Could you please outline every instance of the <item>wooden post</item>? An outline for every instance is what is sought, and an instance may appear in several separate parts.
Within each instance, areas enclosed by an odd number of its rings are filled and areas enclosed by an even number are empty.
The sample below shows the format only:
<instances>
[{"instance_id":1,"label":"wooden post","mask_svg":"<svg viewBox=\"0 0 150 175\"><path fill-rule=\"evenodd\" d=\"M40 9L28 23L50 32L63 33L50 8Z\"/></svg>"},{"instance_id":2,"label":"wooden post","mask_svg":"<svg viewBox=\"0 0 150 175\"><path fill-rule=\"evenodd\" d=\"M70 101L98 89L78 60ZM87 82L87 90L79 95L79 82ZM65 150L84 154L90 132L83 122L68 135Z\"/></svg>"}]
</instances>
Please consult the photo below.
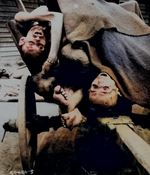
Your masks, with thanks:
<instances>
[{"instance_id":1,"label":"wooden post","mask_svg":"<svg viewBox=\"0 0 150 175\"><path fill-rule=\"evenodd\" d=\"M22 1L23 0L15 0L18 7L20 11L22 11L26 12L26 9Z\"/></svg>"}]
</instances>

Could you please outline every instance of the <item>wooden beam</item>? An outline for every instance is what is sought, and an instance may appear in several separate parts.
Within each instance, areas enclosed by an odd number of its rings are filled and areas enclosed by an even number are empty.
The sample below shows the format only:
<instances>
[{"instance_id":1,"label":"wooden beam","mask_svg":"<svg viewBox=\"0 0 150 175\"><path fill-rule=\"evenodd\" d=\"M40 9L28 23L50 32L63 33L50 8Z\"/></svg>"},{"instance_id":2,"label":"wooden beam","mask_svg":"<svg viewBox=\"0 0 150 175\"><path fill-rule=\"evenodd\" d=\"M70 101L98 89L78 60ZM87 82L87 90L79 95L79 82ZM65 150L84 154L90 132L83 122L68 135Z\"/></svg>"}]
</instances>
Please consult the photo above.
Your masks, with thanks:
<instances>
[{"instance_id":1,"label":"wooden beam","mask_svg":"<svg viewBox=\"0 0 150 175\"><path fill-rule=\"evenodd\" d=\"M22 1L20 0L15 0L18 7L20 11L26 11L26 9Z\"/></svg>"},{"instance_id":2,"label":"wooden beam","mask_svg":"<svg viewBox=\"0 0 150 175\"><path fill-rule=\"evenodd\" d=\"M10 42L2 43L0 41L0 48L3 47L15 47L16 46L14 42Z\"/></svg>"},{"instance_id":3,"label":"wooden beam","mask_svg":"<svg viewBox=\"0 0 150 175\"><path fill-rule=\"evenodd\" d=\"M9 33L8 29L6 28L0 28L0 33Z\"/></svg>"},{"instance_id":4,"label":"wooden beam","mask_svg":"<svg viewBox=\"0 0 150 175\"><path fill-rule=\"evenodd\" d=\"M5 52L1 52L1 57L2 57L11 56L9 57L13 56L17 56L21 54L17 51L19 50L15 51L11 51L7 52L9 51Z\"/></svg>"},{"instance_id":5,"label":"wooden beam","mask_svg":"<svg viewBox=\"0 0 150 175\"><path fill-rule=\"evenodd\" d=\"M146 171L150 174L150 145L149 145L140 137L134 132L126 125L114 125L116 126L116 130L119 136L122 141L128 148L132 153L138 162L144 167Z\"/></svg>"},{"instance_id":6,"label":"wooden beam","mask_svg":"<svg viewBox=\"0 0 150 175\"><path fill-rule=\"evenodd\" d=\"M5 63L12 64L13 61L15 64L17 63L15 62L21 58L21 56L20 55L16 55L14 56L9 57L11 56L9 56L1 57L1 59L0 63L2 64L2 59L3 61L4 65ZM16 66L16 65L15 65L15 66Z\"/></svg>"},{"instance_id":7,"label":"wooden beam","mask_svg":"<svg viewBox=\"0 0 150 175\"><path fill-rule=\"evenodd\" d=\"M0 6L16 6L16 5L15 1L6 0L4 1L0 1Z\"/></svg>"},{"instance_id":8,"label":"wooden beam","mask_svg":"<svg viewBox=\"0 0 150 175\"><path fill-rule=\"evenodd\" d=\"M1 38L0 41L0 43L13 42L13 39L11 38Z\"/></svg>"},{"instance_id":9,"label":"wooden beam","mask_svg":"<svg viewBox=\"0 0 150 175\"><path fill-rule=\"evenodd\" d=\"M18 51L17 47L1 47L0 50L0 52L4 52L13 51L17 51L18 53Z\"/></svg>"},{"instance_id":10,"label":"wooden beam","mask_svg":"<svg viewBox=\"0 0 150 175\"><path fill-rule=\"evenodd\" d=\"M3 12L12 12L16 13L18 10L18 8L16 7L12 7L2 6L1 10L0 11Z\"/></svg>"}]
</instances>

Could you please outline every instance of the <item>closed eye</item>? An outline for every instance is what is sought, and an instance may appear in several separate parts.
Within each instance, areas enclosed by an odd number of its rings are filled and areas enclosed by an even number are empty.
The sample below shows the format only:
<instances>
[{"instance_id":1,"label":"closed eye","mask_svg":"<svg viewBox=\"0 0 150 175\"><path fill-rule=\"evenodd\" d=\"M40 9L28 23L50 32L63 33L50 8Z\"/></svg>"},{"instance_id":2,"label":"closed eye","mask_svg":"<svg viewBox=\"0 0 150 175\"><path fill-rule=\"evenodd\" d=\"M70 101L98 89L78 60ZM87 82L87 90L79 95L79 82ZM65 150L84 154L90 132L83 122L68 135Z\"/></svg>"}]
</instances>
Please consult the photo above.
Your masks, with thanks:
<instances>
[{"instance_id":1,"label":"closed eye","mask_svg":"<svg viewBox=\"0 0 150 175\"><path fill-rule=\"evenodd\" d=\"M36 44L32 41L29 41L29 45L31 45Z\"/></svg>"}]
</instances>

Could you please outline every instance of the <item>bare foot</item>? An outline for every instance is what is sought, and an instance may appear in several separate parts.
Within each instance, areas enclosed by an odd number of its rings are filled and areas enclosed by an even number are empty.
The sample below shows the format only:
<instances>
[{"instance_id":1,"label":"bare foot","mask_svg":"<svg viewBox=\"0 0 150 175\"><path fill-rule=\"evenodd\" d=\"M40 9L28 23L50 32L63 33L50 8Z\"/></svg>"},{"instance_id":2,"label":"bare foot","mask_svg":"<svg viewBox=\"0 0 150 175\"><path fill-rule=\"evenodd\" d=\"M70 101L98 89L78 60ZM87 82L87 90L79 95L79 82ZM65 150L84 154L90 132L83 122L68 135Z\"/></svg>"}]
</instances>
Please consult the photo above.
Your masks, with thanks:
<instances>
[{"instance_id":1,"label":"bare foot","mask_svg":"<svg viewBox=\"0 0 150 175\"><path fill-rule=\"evenodd\" d=\"M54 90L53 98L62 104L66 106L70 105L69 104L69 102L71 98L73 95L74 91L72 89L68 88L62 88L61 86L57 85Z\"/></svg>"}]
</instances>

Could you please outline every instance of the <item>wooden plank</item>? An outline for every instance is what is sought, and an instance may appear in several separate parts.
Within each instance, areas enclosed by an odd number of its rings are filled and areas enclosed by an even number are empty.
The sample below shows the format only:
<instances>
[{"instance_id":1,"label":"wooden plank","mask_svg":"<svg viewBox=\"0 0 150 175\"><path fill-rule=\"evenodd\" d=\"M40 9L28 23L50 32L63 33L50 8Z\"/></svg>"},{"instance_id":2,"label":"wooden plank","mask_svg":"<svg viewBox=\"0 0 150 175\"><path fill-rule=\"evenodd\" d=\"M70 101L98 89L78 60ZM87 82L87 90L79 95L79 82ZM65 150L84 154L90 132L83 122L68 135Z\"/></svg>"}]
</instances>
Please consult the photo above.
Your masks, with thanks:
<instances>
[{"instance_id":1,"label":"wooden plank","mask_svg":"<svg viewBox=\"0 0 150 175\"><path fill-rule=\"evenodd\" d=\"M5 1L0 1L0 5L7 6L16 6L16 5L15 1L3 0Z\"/></svg>"},{"instance_id":2,"label":"wooden plank","mask_svg":"<svg viewBox=\"0 0 150 175\"><path fill-rule=\"evenodd\" d=\"M3 60L4 63L4 59L6 63L7 61L9 63L10 60L19 60L21 57L19 54L14 56L10 56L6 57L8 56L2 57L1 56L1 60ZM2 62L3 61L1 61L1 62Z\"/></svg>"},{"instance_id":3,"label":"wooden plank","mask_svg":"<svg viewBox=\"0 0 150 175\"><path fill-rule=\"evenodd\" d=\"M15 0L16 3L19 10L20 11L26 11L26 9L22 1L23 0Z\"/></svg>"},{"instance_id":4,"label":"wooden plank","mask_svg":"<svg viewBox=\"0 0 150 175\"><path fill-rule=\"evenodd\" d=\"M149 17L149 15L147 14L143 14L143 17L148 19Z\"/></svg>"},{"instance_id":5,"label":"wooden plank","mask_svg":"<svg viewBox=\"0 0 150 175\"><path fill-rule=\"evenodd\" d=\"M124 144L125 144L132 153L139 163L145 168L148 173L150 173L150 145L149 145L140 137L134 132L126 125L114 125L116 126L116 130Z\"/></svg>"},{"instance_id":6,"label":"wooden plank","mask_svg":"<svg viewBox=\"0 0 150 175\"><path fill-rule=\"evenodd\" d=\"M11 7L5 6L0 6L0 12L16 12L14 13L18 12L18 8L15 6Z\"/></svg>"},{"instance_id":7,"label":"wooden plank","mask_svg":"<svg viewBox=\"0 0 150 175\"><path fill-rule=\"evenodd\" d=\"M17 61L20 59L19 55L15 55L17 56L11 56L7 57L9 56L4 57L0 57L3 59L1 59L1 63L10 63L8 62L12 63L10 61L12 60L16 62Z\"/></svg>"},{"instance_id":8,"label":"wooden plank","mask_svg":"<svg viewBox=\"0 0 150 175\"><path fill-rule=\"evenodd\" d=\"M36 8L38 7L38 5L36 1L22 1L20 2L19 0L15 0L20 11L26 11L30 12Z\"/></svg>"},{"instance_id":9,"label":"wooden plank","mask_svg":"<svg viewBox=\"0 0 150 175\"><path fill-rule=\"evenodd\" d=\"M14 16L9 17L5 17L1 16L3 17L0 16L0 22L5 23L9 22L10 20L14 19Z\"/></svg>"},{"instance_id":10,"label":"wooden plank","mask_svg":"<svg viewBox=\"0 0 150 175\"><path fill-rule=\"evenodd\" d=\"M11 34L9 33L0 32L0 38L6 38L11 37Z\"/></svg>"},{"instance_id":11,"label":"wooden plank","mask_svg":"<svg viewBox=\"0 0 150 175\"><path fill-rule=\"evenodd\" d=\"M0 47L0 52L15 51L17 51L18 53L18 51L17 47Z\"/></svg>"},{"instance_id":12,"label":"wooden plank","mask_svg":"<svg viewBox=\"0 0 150 175\"><path fill-rule=\"evenodd\" d=\"M1 52L0 56L1 54L1 57L8 56L17 56L18 55L18 51L11 51L7 52Z\"/></svg>"},{"instance_id":13,"label":"wooden plank","mask_svg":"<svg viewBox=\"0 0 150 175\"><path fill-rule=\"evenodd\" d=\"M1 12L0 12L0 16L3 17L12 17L13 16L14 17L16 13L16 12L5 13Z\"/></svg>"},{"instance_id":14,"label":"wooden plank","mask_svg":"<svg viewBox=\"0 0 150 175\"><path fill-rule=\"evenodd\" d=\"M9 33L8 29L6 28L0 28L0 33Z\"/></svg>"},{"instance_id":15,"label":"wooden plank","mask_svg":"<svg viewBox=\"0 0 150 175\"><path fill-rule=\"evenodd\" d=\"M139 7L140 5L140 9L146 9L146 8L145 4L140 4Z\"/></svg>"},{"instance_id":16,"label":"wooden plank","mask_svg":"<svg viewBox=\"0 0 150 175\"><path fill-rule=\"evenodd\" d=\"M145 19L145 23L148 24L149 24L149 19Z\"/></svg>"},{"instance_id":17,"label":"wooden plank","mask_svg":"<svg viewBox=\"0 0 150 175\"><path fill-rule=\"evenodd\" d=\"M36 8L38 7L38 4L30 3L24 3L25 7L30 9L31 8L35 9Z\"/></svg>"},{"instance_id":18,"label":"wooden plank","mask_svg":"<svg viewBox=\"0 0 150 175\"><path fill-rule=\"evenodd\" d=\"M119 4L120 3L128 2L130 0L119 0Z\"/></svg>"},{"instance_id":19,"label":"wooden plank","mask_svg":"<svg viewBox=\"0 0 150 175\"><path fill-rule=\"evenodd\" d=\"M23 3L27 2L25 3L29 2L27 3L31 2L34 3L38 3L38 0L22 0Z\"/></svg>"},{"instance_id":20,"label":"wooden plank","mask_svg":"<svg viewBox=\"0 0 150 175\"><path fill-rule=\"evenodd\" d=\"M11 38L1 38L0 43L7 42L13 42L13 39Z\"/></svg>"},{"instance_id":21,"label":"wooden plank","mask_svg":"<svg viewBox=\"0 0 150 175\"><path fill-rule=\"evenodd\" d=\"M147 12L145 10L141 10L142 15L146 14L147 15L149 16Z\"/></svg>"},{"instance_id":22,"label":"wooden plank","mask_svg":"<svg viewBox=\"0 0 150 175\"><path fill-rule=\"evenodd\" d=\"M27 12L31 12L36 8L26 8Z\"/></svg>"},{"instance_id":23,"label":"wooden plank","mask_svg":"<svg viewBox=\"0 0 150 175\"><path fill-rule=\"evenodd\" d=\"M6 23L1 21L0 22L0 28L6 28Z\"/></svg>"},{"instance_id":24,"label":"wooden plank","mask_svg":"<svg viewBox=\"0 0 150 175\"><path fill-rule=\"evenodd\" d=\"M18 47L18 42L21 36L19 32L18 31L16 35L16 32L13 32L13 30L17 31L17 30L14 25L13 29L12 26L10 29L10 23L8 24L7 22L7 27L11 34L13 40L19 51L20 49L19 45Z\"/></svg>"},{"instance_id":25,"label":"wooden plank","mask_svg":"<svg viewBox=\"0 0 150 175\"><path fill-rule=\"evenodd\" d=\"M0 41L0 47L11 47L16 46L14 42L10 42L2 43Z\"/></svg>"},{"instance_id":26,"label":"wooden plank","mask_svg":"<svg viewBox=\"0 0 150 175\"><path fill-rule=\"evenodd\" d=\"M146 4L144 3L138 3L140 7L142 6L146 7Z\"/></svg>"}]
</instances>

